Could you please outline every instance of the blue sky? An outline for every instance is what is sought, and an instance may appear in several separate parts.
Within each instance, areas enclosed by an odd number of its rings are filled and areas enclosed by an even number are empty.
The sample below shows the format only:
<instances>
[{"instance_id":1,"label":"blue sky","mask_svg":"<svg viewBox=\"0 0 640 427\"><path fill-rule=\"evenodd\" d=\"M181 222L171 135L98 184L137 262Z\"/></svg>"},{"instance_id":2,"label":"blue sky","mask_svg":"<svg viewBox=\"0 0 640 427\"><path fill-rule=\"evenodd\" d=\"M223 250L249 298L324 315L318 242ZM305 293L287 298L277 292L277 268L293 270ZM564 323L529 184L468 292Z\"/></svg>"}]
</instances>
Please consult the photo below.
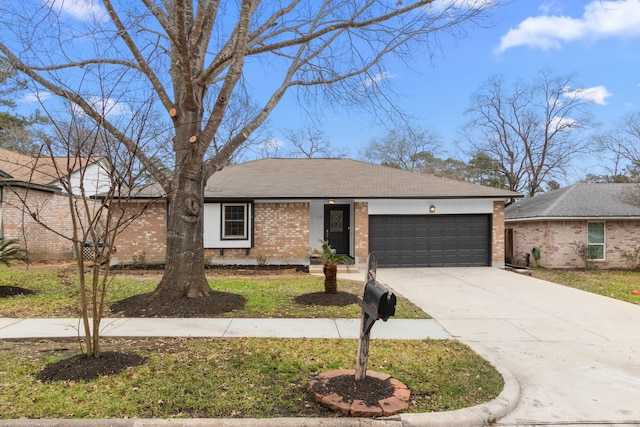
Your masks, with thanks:
<instances>
[{"instance_id":1,"label":"blue sky","mask_svg":"<svg viewBox=\"0 0 640 427\"><path fill-rule=\"evenodd\" d=\"M516 79L531 83L543 68L555 75L575 74L576 89L586 89L593 97L592 114L602 125L600 131L612 128L621 117L640 109L640 0L503 0L493 15L483 26L469 25L466 38L456 39L444 35L441 39L441 49L433 58L416 53L411 70L401 63L388 65L385 76L396 91L395 101L404 111L414 116L418 125L434 130L440 135L442 150L435 154L441 157L460 156L458 130L469 119L464 114L472 95L492 75L503 74L509 83ZM374 124L371 114L351 109L337 109L325 113L319 125L332 145L348 152L350 157L359 159L361 150L374 138L383 136L387 130ZM272 115L269 130L278 138L281 129L305 127L308 123L297 104L293 94L288 94ZM81 21L102 11L86 6L95 3L85 0L54 0L41 0L44 4L59 5L74 19ZM599 173L597 158L585 156L576 161L565 184L572 182L588 173ZM289 147L283 146L278 153L286 154Z\"/></svg>"},{"instance_id":2,"label":"blue sky","mask_svg":"<svg viewBox=\"0 0 640 427\"><path fill-rule=\"evenodd\" d=\"M488 28L469 26L466 38L458 40L446 37L442 38L442 51L432 59L416 55L414 70L410 70L400 64L396 67L390 66L388 72L392 84L399 95L395 100L403 109L416 117L420 125L435 130L442 138L442 149L438 157L457 156L458 129L469 119L464 114L473 93L493 74L503 74L509 82L518 79L532 83L541 69L549 69L553 75L575 74L576 88L588 89L593 96L592 113L601 124L600 130L611 128L624 114L640 111L640 0L605 1L601 0L510 0L496 10ZM372 138L381 136L386 132L382 127L372 126L371 115L344 110L326 114L322 127L331 143L335 146L347 149L352 157L358 158L361 150ZM295 105L286 101L272 116L271 127L276 133L279 127L293 127L297 120L303 126L304 121L296 111ZM566 181L571 183L588 173L599 172L594 157L585 156L576 161Z\"/></svg>"}]
</instances>

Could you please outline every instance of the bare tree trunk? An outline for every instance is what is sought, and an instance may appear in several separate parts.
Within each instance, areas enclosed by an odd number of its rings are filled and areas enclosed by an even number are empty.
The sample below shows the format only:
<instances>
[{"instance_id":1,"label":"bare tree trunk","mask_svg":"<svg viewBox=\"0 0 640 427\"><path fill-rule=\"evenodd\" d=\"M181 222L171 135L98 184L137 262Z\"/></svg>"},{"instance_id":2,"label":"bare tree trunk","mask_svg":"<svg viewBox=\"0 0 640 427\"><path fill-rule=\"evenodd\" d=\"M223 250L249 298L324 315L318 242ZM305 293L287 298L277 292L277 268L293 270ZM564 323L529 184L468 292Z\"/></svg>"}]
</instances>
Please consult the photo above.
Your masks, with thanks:
<instances>
[{"instance_id":1,"label":"bare tree trunk","mask_svg":"<svg viewBox=\"0 0 640 427\"><path fill-rule=\"evenodd\" d=\"M172 193L168 195L168 216L166 268L162 279L153 293L153 298L168 299L185 297L190 298L196 298L208 296L211 292L206 277L204 266L203 229L203 206L204 202L202 168L201 166L190 164L183 171Z\"/></svg>"}]
</instances>

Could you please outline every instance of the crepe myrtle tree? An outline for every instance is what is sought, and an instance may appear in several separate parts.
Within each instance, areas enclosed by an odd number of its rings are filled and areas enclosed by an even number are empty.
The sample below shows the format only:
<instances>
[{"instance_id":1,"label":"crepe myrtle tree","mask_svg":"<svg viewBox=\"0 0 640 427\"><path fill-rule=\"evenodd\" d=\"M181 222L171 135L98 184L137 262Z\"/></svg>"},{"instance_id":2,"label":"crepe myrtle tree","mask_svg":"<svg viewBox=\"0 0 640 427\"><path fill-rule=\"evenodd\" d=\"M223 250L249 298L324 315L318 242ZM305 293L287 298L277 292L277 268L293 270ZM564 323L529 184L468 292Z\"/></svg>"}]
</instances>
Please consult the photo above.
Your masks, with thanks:
<instances>
[{"instance_id":1,"label":"crepe myrtle tree","mask_svg":"<svg viewBox=\"0 0 640 427\"><path fill-rule=\"evenodd\" d=\"M30 197L28 192L14 192L14 196L21 200L19 208L24 212L23 218L36 222L51 234L69 242L75 256L78 280L78 306L80 310L81 328L79 332L87 356L98 358L101 354L101 324L112 277L111 263L117 236L146 210L153 200L136 198L136 192L143 190L144 169L138 163L135 156L121 147L118 141L96 123L80 112L70 113L70 122L58 122L51 116L51 124L38 133L42 146L31 172L35 174L45 174L52 183L52 187L58 187L59 197L66 197L68 220L64 225L52 220L47 211L48 205ZM148 111L141 109L134 115L128 115L121 121L130 121L129 134L140 142L149 139L148 127L153 120ZM44 163L52 167L38 167Z\"/></svg>"},{"instance_id":2,"label":"crepe myrtle tree","mask_svg":"<svg viewBox=\"0 0 640 427\"><path fill-rule=\"evenodd\" d=\"M149 0L125 1L102 0L52 1L27 0L2 4L0 12L1 31L0 56L31 80L35 90L68 100L105 129L140 161L166 193L168 208L166 270L154 293L154 298L205 297L211 293L204 270L203 227L204 186L208 178L228 164L230 158L268 118L285 95L292 90L299 101L369 107L377 111L395 111L386 104L391 98L385 80L388 65L408 58L413 64L418 53L434 54L437 44L436 34L447 32L455 37L465 35L466 25L487 18L500 0L329 0L318 2L295 0L239 0L234 2L215 0ZM166 132L171 134L171 146L164 147L170 155L163 165L137 144L95 104L95 100L106 98L119 105L131 105L152 100L166 121ZM222 140L220 133L234 99L250 97L258 108ZM209 150L215 139L216 151Z\"/></svg>"}]
</instances>

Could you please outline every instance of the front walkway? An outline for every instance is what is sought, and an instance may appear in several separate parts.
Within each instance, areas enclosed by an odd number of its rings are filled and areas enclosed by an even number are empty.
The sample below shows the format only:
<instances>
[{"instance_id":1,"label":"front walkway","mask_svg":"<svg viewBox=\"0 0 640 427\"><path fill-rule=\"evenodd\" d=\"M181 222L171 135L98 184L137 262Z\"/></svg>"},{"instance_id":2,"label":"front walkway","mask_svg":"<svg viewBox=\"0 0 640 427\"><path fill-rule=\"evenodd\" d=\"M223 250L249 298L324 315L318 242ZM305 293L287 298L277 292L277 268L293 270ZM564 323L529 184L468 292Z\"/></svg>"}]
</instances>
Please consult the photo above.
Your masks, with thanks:
<instances>
[{"instance_id":1,"label":"front walkway","mask_svg":"<svg viewBox=\"0 0 640 427\"><path fill-rule=\"evenodd\" d=\"M554 284L503 270L486 267L473 268L378 269L377 278L433 316L448 333L466 343L482 356L496 365L507 369L521 385L521 401L515 410L496 424L501 426L550 425L583 425L640 424L640 306Z\"/></svg>"}]
</instances>

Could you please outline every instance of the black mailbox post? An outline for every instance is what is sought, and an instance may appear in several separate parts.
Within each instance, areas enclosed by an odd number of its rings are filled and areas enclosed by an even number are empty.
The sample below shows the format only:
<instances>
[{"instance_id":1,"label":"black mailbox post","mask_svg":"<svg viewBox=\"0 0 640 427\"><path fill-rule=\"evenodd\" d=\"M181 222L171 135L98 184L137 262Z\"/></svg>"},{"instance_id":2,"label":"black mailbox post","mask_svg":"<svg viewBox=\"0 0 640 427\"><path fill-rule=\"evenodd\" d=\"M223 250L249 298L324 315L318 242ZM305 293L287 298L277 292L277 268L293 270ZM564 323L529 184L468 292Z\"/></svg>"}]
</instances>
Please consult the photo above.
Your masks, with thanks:
<instances>
[{"instance_id":1,"label":"black mailbox post","mask_svg":"<svg viewBox=\"0 0 640 427\"><path fill-rule=\"evenodd\" d=\"M358 353L355 375L355 380L363 380L366 376L366 369L368 361L370 334L371 329L374 323L379 319L386 322L388 318L395 315L396 301L396 296L391 292L379 284L376 280L377 263L374 254L370 254L368 264L364 294L361 302L362 312Z\"/></svg>"}]
</instances>

